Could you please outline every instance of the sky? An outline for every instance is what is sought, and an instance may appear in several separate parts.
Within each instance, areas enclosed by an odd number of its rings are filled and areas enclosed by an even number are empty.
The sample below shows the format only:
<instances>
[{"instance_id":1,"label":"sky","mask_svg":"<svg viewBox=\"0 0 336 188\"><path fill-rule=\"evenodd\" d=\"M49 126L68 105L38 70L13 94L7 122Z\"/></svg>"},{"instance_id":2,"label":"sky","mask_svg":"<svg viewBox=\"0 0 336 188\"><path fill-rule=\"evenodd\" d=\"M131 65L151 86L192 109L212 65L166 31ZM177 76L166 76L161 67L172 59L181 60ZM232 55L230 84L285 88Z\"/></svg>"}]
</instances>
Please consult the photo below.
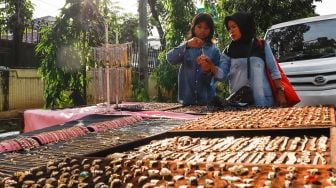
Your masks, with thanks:
<instances>
[{"instance_id":1,"label":"sky","mask_svg":"<svg viewBox=\"0 0 336 188\"><path fill-rule=\"evenodd\" d=\"M35 9L33 17L36 18L46 16L55 16L59 15L59 10L64 6L65 2L65 0L31 0L34 5ZM322 0L322 2L323 3L319 2L313 3L317 6L316 11L316 12L321 15L332 14L336 14L336 0ZM113 2L119 2L120 6L127 12L137 13L137 0L113 0Z\"/></svg>"},{"instance_id":2,"label":"sky","mask_svg":"<svg viewBox=\"0 0 336 188\"><path fill-rule=\"evenodd\" d=\"M47 16L58 16L60 12L60 9L64 6L65 2L65 0L31 0L35 8L33 16L33 18L37 18ZM118 2L122 9L126 11L124 12L130 12L137 13L137 0L112 0L112 2Z\"/></svg>"},{"instance_id":3,"label":"sky","mask_svg":"<svg viewBox=\"0 0 336 188\"><path fill-rule=\"evenodd\" d=\"M59 14L60 8L64 7L65 1L66 0L31 0L34 5L35 9L33 17L36 18L46 16L58 16ZM336 14L336 0L322 0L322 2L323 3L319 2L313 3L317 6L316 11L316 12L321 15L332 14ZM113 2L118 2L123 9L127 12L137 13L137 0L113 0Z\"/></svg>"},{"instance_id":4,"label":"sky","mask_svg":"<svg viewBox=\"0 0 336 188\"><path fill-rule=\"evenodd\" d=\"M334 0L322 0L322 4L321 2L317 2L313 3L317 6L316 8L316 12L321 15L334 14L336 14L336 8L335 10L336 5L336 1Z\"/></svg>"}]
</instances>

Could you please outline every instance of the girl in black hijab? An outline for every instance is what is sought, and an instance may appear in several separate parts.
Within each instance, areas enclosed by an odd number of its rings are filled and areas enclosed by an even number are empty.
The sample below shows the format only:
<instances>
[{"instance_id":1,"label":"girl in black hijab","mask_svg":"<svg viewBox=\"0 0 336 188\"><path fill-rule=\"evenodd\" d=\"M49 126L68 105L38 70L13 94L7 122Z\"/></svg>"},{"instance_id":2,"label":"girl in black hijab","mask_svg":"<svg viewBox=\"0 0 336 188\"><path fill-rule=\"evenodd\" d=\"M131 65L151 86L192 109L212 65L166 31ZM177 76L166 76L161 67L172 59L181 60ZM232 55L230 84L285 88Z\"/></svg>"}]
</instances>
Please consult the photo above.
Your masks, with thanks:
<instances>
[{"instance_id":1,"label":"girl in black hijab","mask_svg":"<svg viewBox=\"0 0 336 188\"><path fill-rule=\"evenodd\" d=\"M286 103L283 87L281 85L280 80L281 76L274 59L270 46L266 42L263 49L258 44L256 38L256 28L254 20L250 12L237 12L235 14L225 17L224 24L229 33L232 40L228 47L224 51L221 57L221 63L224 73L229 81L230 92L233 93L242 87L248 85L252 88L255 105L264 107L277 105L284 106ZM278 91L277 101L274 101L272 93L265 70L265 63L270 71ZM249 69L247 62L248 56L250 59Z\"/></svg>"}]
</instances>

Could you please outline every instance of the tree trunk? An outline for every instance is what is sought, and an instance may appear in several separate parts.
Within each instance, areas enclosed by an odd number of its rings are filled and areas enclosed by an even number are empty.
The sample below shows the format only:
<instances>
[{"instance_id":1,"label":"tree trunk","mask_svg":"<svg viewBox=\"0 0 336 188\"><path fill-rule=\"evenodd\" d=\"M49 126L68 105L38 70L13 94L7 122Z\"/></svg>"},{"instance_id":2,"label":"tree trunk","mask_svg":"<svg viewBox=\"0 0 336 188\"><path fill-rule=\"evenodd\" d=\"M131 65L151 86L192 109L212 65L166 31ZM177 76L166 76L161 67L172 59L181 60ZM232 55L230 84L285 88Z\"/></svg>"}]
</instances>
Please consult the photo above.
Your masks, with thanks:
<instances>
[{"instance_id":1,"label":"tree trunk","mask_svg":"<svg viewBox=\"0 0 336 188\"><path fill-rule=\"evenodd\" d=\"M164 31L162 27L162 25L159 19L159 14L157 9L156 8L157 0L148 0L149 5L151 13L152 13L152 17L153 17L156 23L155 22L155 27L157 28L160 39L160 43L163 50L164 50L165 46L165 36Z\"/></svg>"},{"instance_id":2,"label":"tree trunk","mask_svg":"<svg viewBox=\"0 0 336 188\"><path fill-rule=\"evenodd\" d=\"M140 80L144 83L145 89L147 92L148 90L148 36L147 27L148 23L147 14L147 0L140 0L139 3L139 31L140 35L139 40L139 56Z\"/></svg>"},{"instance_id":3,"label":"tree trunk","mask_svg":"<svg viewBox=\"0 0 336 188\"><path fill-rule=\"evenodd\" d=\"M84 62L84 64L82 68L82 70L83 78L82 76L83 81L82 79L83 85L83 94L84 104L82 105L87 105L87 71L86 73L87 62L86 58L83 58ZM89 39L88 38L88 34L86 31L84 35L85 40L83 40L83 49L86 49L87 48L86 44L87 45ZM83 54L86 52L82 52ZM99 3L98 1L97 3Z\"/></svg>"}]
</instances>

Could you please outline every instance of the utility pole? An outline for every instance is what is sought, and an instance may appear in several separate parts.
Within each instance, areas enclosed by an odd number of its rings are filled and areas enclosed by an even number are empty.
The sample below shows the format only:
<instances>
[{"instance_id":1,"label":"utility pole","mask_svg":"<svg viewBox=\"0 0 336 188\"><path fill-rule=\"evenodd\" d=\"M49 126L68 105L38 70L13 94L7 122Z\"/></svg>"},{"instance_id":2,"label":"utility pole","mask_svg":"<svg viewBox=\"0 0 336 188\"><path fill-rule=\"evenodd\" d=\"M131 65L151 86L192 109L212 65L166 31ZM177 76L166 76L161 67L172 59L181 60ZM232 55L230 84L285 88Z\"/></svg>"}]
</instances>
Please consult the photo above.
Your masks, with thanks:
<instances>
[{"instance_id":1,"label":"utility pole","mask_svg":"<svg viewBox=\"0 0 336 188\"><path fill-rule=\"evenodd\" d=\"M147 12L147 0L139 0L139 49L139 67L140 79L144 84L146 92L147 91L148 91L148 43L148 36L147 27L148 23Z\"/></svg>"}]
</instances>

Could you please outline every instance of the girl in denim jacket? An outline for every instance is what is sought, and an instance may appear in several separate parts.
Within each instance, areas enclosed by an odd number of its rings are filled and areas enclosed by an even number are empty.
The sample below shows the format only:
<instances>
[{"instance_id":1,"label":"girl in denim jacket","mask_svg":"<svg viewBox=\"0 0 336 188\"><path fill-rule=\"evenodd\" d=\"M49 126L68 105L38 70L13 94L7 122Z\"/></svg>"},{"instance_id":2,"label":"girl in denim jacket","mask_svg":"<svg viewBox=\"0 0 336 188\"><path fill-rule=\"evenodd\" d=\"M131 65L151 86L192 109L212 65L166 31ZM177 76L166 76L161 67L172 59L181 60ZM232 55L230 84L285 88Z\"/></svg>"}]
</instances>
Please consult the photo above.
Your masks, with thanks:
<instances>
[{"instance_id":1,"label":"girl in denim jacket","mask_svg":"<svg viewBox=\"0 0 336 188\"><path fill-rule=\"evenodd\" d=\"M224 21L225 26L229 32L230 36L232 40L228 47L225 49L220 61L225 76L229 81L229 85L230 93L233 93L243 86L249 84L253 91L254 102L256 106L265 107L275 106L276 104L282 106L286 105L286 101L283 88L280 82L281 77L269 44L265 42L264 49L259 46L255 37L256 29L253 17L250 13L242 12L238 12L230 16L227 16ZM265 63L270 71L273 79L277 88L278 94L277 101L274 101L272 93L265 70ZM247 58L250 57L250 74L248 79L247 66Z\"/></svg>"},{"instance_id":2,"label":"girl in denim jacket","mask_svg":"<svg viewBox=\"0 0 336 188\"><path fill-rule=\"evenodd\" d=\"M167 54L167 59L170 64L181 64L180 66L178 78L178 98L179 102L185 105L207 105L208 101L215 96L215 83L217 79L223 79L224 75L219 65L220 59L220 50L215 46L213 37L214 33L214 23L211 15L204 13L199 13L193 18L187 41L171 50Z\"/></svg>"}]
</instances>

